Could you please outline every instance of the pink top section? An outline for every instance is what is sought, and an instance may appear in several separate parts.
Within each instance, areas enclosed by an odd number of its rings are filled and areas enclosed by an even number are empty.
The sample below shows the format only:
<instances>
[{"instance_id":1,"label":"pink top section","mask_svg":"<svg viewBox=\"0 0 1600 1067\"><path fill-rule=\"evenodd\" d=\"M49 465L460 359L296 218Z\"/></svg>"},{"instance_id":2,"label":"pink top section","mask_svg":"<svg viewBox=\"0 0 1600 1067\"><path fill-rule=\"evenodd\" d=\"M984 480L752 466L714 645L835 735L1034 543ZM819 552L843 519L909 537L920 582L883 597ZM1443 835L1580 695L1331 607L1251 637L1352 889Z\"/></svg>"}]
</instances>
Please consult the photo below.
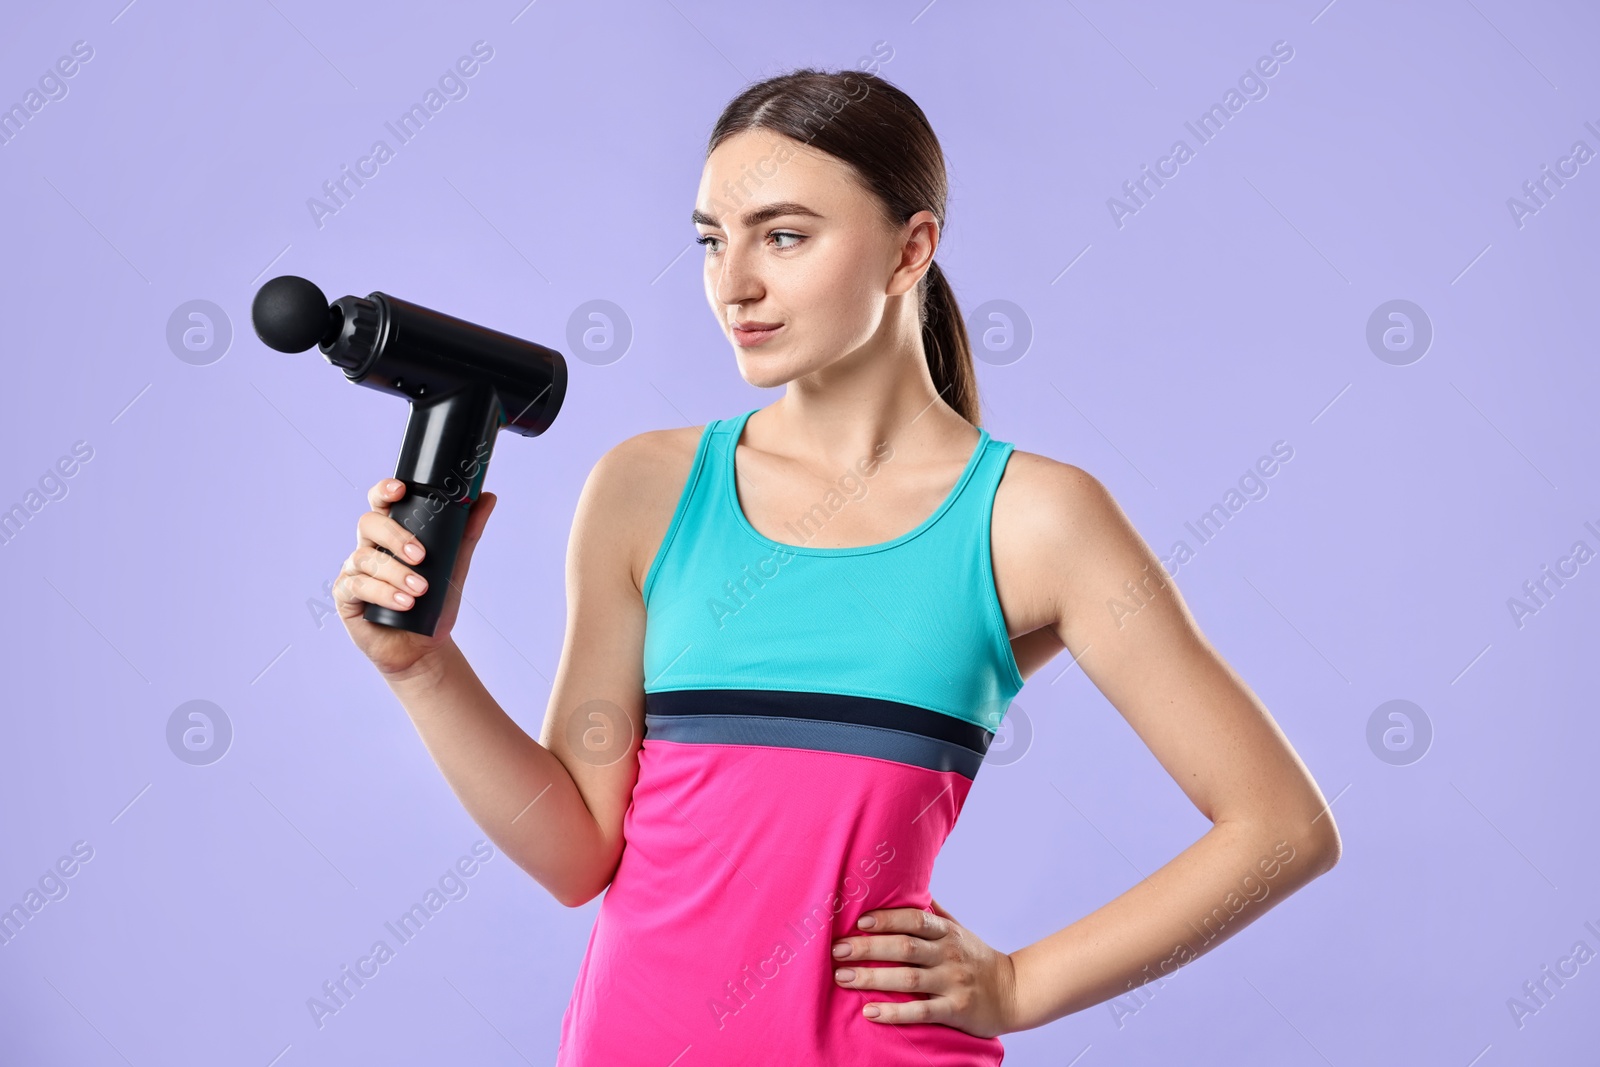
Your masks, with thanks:
<instances>
[{"instance_id":1,"label":"pink top section","mask_svg":"<svg viewBox=\"0 0 1600 1067\"><path fill-rule=\"evenodd\" d=\"M647 738L640 752L640 772L624 827L628 844L601 907L563 1024L557 1067L748 1067L765 1064L882 1067L986 1067L1002 1063L1003 1044L938 1024L883 1024L861 1015L865 1003L921 999L920 994L843 988L833 978L832 945L869 909L904 907L929 909L932 864L956 820L972 782L963 776L865 756L762 745L686 744ZM895 966L870 960L855 966Z\"/></svg>"}]
</instances>

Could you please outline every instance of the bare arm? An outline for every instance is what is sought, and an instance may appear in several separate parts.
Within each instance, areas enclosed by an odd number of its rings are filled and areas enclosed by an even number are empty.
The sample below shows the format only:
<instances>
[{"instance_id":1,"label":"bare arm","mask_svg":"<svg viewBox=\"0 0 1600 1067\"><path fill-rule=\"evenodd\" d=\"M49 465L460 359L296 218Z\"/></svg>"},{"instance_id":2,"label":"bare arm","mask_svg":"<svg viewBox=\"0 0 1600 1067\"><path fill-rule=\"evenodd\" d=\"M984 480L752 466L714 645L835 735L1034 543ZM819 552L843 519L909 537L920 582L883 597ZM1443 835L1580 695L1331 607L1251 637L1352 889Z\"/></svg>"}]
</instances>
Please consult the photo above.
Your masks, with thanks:
<instances>
[{"instance_id":1,"label":"bare arm","mask_svg":"<svg viewBox=\"0 0 1600 1067\"><path fill-rule=\"evenodd\" d=\"M642 476L637 437L603 455L590 474L577 505L566 558L567 612L564 645L539 741L529 736L488 692L452 639L405 671L384 675L441 771L469 814L500 848L565 906L579 907L608 886L623 849L622 823L635 780L643 711L642 664L645 612L634 577L633 542L625 535ZM468 553L482 531L482 520L469 526L462 551Z\"/></svg>"},{"instance_id":2,"label":"bare arm","mask_svg":"<svg viewBox=\"0 0 1600 1067\"><path fill-rule=\"evenodd\" d=\"M1053 646L1066 648L1213 826L1179 855L1115 899L1056 933L1010 954L1015 974L1013 1031L1034 1028L1161 978L1225 940L1336 863L1342 845L1319 788L1265 707L1201 634L1174 584L1103 485L1077 467L1054 463L1045 504L1030 513L1029 556L1036 573L1053 575L1053 625L1036 643L1040 658ZM1132 614L1113 614L1111 601L1123 603Z\"/></svg>"},{"instance_id":3,"label":"bare arm","mask_svg":"<svg viewBox=\"0 0 1600 1067\"><path fill-rule=\"evenodd\" d=\"M465 809L500 849L565 905L576 907L594 895L588 892L604 862L605 840L578 787L560 760L518 726L485 688L453 640L405 675L385 676L435 762Z\"/></svg>"}]
</instances>

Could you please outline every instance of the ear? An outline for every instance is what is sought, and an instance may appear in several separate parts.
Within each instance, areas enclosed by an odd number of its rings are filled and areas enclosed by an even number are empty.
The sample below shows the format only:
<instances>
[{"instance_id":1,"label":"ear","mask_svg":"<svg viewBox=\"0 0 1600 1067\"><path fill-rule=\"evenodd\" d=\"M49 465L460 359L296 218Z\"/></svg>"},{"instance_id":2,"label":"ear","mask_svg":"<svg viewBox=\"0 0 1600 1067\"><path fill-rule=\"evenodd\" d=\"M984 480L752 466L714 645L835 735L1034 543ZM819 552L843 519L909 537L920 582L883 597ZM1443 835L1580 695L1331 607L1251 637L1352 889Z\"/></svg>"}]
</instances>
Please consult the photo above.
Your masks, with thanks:
<instances>
[{"instance_id":1,"label":"ear","mask_svg":"<svg viewBox=\"0 0 1600 1067\"><path fill-rule=\"evenodd\" d=\"M913 214L902 227L904 241L887 291L888 295L900 295L911 291L930 268L940 239L940 227L937 217L930 211L924 209Z\"/></svg>"}]
</instances>

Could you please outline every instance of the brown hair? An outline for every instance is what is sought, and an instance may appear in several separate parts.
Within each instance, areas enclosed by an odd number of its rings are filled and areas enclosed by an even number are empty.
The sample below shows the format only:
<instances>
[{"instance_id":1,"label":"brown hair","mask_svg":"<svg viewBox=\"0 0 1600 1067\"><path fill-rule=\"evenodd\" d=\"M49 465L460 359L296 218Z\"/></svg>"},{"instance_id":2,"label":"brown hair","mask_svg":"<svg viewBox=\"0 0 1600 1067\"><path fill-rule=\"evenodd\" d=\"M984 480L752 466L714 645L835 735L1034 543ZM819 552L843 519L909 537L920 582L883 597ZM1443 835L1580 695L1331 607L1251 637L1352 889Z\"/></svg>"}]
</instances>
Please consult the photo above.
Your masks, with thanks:
<instances>
[{"instance_id":1,"label":"brown hair","mask_svg":"<svg viewBox=\"0 0 1600 1067\"><path fill-rule=\"evenodd\" d=\"M707 147L707 157L725 138L746 130L767 129L823 151L850 165L870 192L876 195L891 225L901 225L919 210L931 210L943 230L948 186L943 151L922 109L903 91L877 74L851 70L830 72L804 68L751 84L727 105L712 130ZM932 380L943 400L976 427L980 419L976 379L967 331L952 287L935 260L917 285L922 339Z\"/></svg>"}]
</instances>

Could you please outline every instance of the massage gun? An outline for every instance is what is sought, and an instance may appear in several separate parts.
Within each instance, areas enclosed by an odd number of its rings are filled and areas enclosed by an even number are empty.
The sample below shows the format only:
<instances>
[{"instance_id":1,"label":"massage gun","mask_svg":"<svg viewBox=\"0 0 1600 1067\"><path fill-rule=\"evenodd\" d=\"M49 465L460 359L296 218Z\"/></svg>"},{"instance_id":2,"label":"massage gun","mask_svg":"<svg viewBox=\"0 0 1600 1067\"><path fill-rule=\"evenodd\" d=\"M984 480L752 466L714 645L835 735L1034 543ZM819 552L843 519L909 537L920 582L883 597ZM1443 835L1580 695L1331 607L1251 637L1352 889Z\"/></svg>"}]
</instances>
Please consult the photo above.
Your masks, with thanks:
<instances>
[{"instance_id":1,"label":"massage gun","mask_svg":"<svg viewBox=\"0 0 1600 1067\"><path fill-rule=\"evenodd\" d=\"M394 477L406 485L406 495L391 505L389 515L419 539L426 552L421 564L411 565L429 584L407 612L367 602L363 616L367 621L432 637L440 616L471 506L479 496L498 431L503 425L528 438L540 435L553 423L563 403L567 382L566 364L560 352L377 292L363 298L347 294L331 304L314 283L287 274L265 282L252 303L252 319L257 336L270 348L294 354L316 345L330 364L341 368L349 381L410 400L410 413Z\"/></svg>"}]
</instances>

